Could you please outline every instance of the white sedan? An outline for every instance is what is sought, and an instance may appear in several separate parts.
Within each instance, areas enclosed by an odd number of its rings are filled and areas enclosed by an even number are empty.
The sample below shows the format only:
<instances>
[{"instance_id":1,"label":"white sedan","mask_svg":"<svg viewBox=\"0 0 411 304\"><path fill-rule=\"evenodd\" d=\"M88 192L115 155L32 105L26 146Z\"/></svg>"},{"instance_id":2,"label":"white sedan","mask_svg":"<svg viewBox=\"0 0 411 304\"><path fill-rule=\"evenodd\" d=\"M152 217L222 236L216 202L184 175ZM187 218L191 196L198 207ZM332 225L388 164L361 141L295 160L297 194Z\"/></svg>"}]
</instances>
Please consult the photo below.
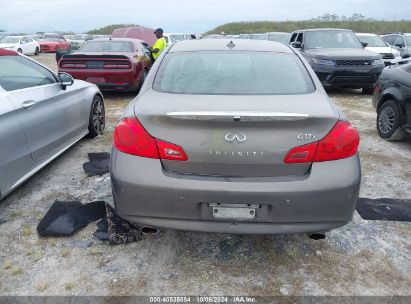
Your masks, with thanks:
<instances>
[{"instance_id":1,"label":"white sedan","mask_svg":"<svg viewBox=\"0 0 411 304\"><path fill-rule=\"evenodd\" d=\"M9 36L2 38L0 41L0 48L17 51L17 52L28 55L28 54L32 54L37 55L40 53L40 46L38 42L32 38L28 36Z\"/></svg>"}]
</instances>

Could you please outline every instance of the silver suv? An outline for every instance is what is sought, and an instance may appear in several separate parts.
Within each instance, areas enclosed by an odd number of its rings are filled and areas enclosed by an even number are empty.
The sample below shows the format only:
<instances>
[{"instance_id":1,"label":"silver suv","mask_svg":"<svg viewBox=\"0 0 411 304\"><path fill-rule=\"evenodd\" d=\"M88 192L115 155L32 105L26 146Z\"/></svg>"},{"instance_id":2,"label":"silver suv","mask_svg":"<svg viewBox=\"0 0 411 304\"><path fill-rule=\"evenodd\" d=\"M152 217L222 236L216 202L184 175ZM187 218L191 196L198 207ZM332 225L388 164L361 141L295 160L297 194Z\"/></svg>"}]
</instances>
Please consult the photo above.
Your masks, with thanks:
<instances>
[{"instance_id":1,"label":"silver suv","mask_svg":"<svg viewBox=\"0 0 411 304\"><path fill-rule=\"evenodd\" d=\"M411 54L411 33L394 33L390 34L382 35L381 38L387 43L391 46L396 49L400 52L402 58L406 58L410 56Z\"/></svg>"}]
</instances>

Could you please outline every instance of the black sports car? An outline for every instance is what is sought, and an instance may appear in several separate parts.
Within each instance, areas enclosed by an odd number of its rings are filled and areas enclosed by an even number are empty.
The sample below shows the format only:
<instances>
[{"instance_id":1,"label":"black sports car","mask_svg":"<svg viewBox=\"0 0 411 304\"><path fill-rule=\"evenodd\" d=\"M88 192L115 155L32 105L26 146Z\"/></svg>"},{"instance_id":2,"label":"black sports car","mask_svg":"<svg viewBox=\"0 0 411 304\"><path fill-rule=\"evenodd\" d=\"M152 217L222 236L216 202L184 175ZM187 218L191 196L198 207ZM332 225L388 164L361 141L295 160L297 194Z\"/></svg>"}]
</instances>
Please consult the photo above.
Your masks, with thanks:
<instances>
[{"instance_id":1,"label":"black sports car","mask_svg":"<svg viewBox=\"0 0 411 304\"><path fill-rule=\"evenodd\" d=\"M407 133L411 134L411 60L403 60L396 65L385 68L380 77L375 87L373 99L373 105L376 109L378 114L377 119L377 129L380 136L387 140L400 140L404 138Z\"/></svg>"}]
</instances>

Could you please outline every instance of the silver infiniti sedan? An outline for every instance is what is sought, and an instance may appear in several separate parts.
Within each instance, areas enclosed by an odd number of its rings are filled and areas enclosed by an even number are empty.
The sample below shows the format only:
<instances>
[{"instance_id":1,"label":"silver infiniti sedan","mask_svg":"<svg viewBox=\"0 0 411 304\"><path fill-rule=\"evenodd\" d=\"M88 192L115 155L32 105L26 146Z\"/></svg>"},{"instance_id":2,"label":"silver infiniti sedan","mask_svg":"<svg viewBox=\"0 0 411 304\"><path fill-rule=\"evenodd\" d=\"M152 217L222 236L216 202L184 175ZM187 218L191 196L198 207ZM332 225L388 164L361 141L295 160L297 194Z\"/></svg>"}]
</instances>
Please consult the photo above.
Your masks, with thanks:
<instances>
[{"instance_id":1,"label":"silver infiniti sedan","mask_svg":"<svg viewBox=\"0 0 411 304\"><path fill-rule=\"evenodd\" d=\"M105 117L103 97L98 88L94 85L83 81L75 80L69 75L65 73L56 74L37 62L16 52L0 49L0 199L3 198L19 185L86 135L93 137L103 133L105 122Z\"/></svg>"},{"instance_id":2,"label":"silver infiniti sedan","mask_svg":"<svg viewBox=\"0 0 411 304\"><path fill-rule=\"evenodd\" d=\"M117 213L124 218L144 226L187 230L244 234L321 233L344 225L352 219L359 192L361 171L358 153L359 135L328 97L316 75L301 55L288 46L277 42L221 39L215 40L185 41L176 43L161 55L151 70L139 94L126 110L115 129L111 163L112 188Z\"/></svg>"}]
</instances>

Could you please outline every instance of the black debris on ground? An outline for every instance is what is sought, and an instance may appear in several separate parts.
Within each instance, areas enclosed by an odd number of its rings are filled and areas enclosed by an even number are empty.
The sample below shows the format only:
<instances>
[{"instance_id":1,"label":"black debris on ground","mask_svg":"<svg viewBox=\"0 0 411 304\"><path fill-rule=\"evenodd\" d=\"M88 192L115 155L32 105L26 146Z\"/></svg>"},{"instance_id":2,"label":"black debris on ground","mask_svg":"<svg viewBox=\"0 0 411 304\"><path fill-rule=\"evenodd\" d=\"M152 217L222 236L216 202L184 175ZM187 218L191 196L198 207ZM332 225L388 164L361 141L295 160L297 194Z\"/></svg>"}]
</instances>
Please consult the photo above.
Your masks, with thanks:
<instances>
[{"instance_id":1,"label":"black debris on ground","mask_svg":"<svg viewBox=\"0 0 411 304\"><path fill-rule=\"evenodd\" d=\"M106 212L105 203L104 201L97 201L84 205L79 201L60 201L56 200L40 222L37 227L38 234L43 237L58 236L69 236L71 235L80 229L85 227L90 223L95 221L105 216Z\"/></svg>"},{"instance_id":2,"label":"black debris on ground","mask_svg":"<svg viewBox=\"0 0 411 304\"><path fill-rule=\"evenodd\" d=\"M411 199L394 199L382 198L376 199L362 198L358 199L356 209L362 218L366 220L374 220L397 221L411 221Z\"/></svg>"},{"instance_id":3,"label":"black debris on ground","mask_svg":"<svg viewBox=\"0 0 411 304\"><path fill-rule=\"evenodd\" d=\"M0 219L0 225L1 225L7 222L5 219L1 218Z\"/></svg>"},{"instance_id":4,"label":"black debris on ground","mask_svg":"<svg viewBox=\"0 0 411 304\"><path fill-rule=\"evenodd\" d=\"M100 220L97 224L97 230L93 235L100 240L108 242L110 245L127 244L139 241L143 239L143 235L139 227L117 216L114 209L110 205L103 201L99 201L83 204L79 201L60 201L56 200L52 205L37 227L38 234L42 237L65 237L70 236L82 228L95 221Z\"/></svg>"},{"instance_id":5,"label":"black debris on ground","mask_svg":"<svg viewBox=\"0 0 411 304\"><path fill-rule=\"evenodd\" d=\"M110 153L106 152L101 152L99 153L88 153L88 156L90 161L83 164L83 168L87 175L90 176L103 175L109 172L109 167Z\"/></svg>"},{"instance_id":6,"label":"black debris on ground","mask_svg":"<svg viewBox=\"0 0 411 304\"><path fill-rule=\"evenodd\" d=\"M139 241L143 239L143 235L139 227L123 219L115 214L115 210L108 204L106 204L106 217L102 218L97 224L98 228L94 235L97 238L103 241L107 241L111 245L127 244Z\"/></svg>"}]
</instances>

